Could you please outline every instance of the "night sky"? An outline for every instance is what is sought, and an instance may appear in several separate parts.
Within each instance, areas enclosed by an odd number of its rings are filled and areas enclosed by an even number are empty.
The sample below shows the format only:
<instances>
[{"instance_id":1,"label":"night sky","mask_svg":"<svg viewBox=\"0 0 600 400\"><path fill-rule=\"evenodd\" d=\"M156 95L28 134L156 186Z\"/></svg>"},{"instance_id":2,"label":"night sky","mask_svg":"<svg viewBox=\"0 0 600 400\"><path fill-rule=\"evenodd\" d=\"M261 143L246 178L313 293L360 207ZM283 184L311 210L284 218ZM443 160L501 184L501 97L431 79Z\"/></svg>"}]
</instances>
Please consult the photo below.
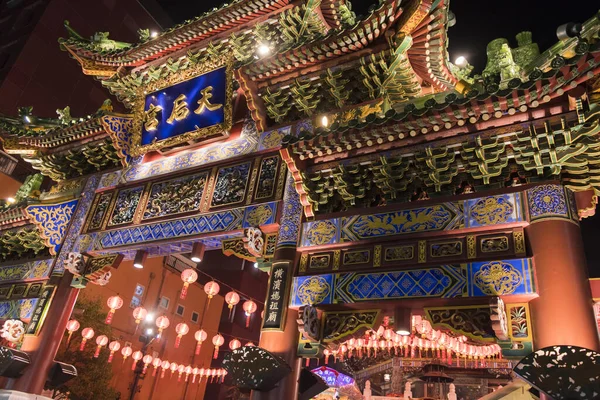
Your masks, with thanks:
<instances>
[{"instance_id":1,"label":"night sky","mask_svg":"<svg viewBox=\"0 0 600 400\"><path fill-rule=\"evenodd\" d=\"M528 29L533 33L533 41L538 43L542 52L557 41L555 32L558 26L567 22L584 22L600 10L600 4L594 0L511 0L495 1L455 0L450 3L457 22L448 32L450 60L453 60L462 55L468 59L475 67L475 71L479 72L485 67L486 59L485 51L487 43L494 39L501 37L507 38L512 46L516 46L515 34ZM157 0L176 24L200 14L224 3L220 0L204 0L200 1L178 0ZM591 217L581 222L586 252L591 277L600 277L600 217ZM359 15L365 15L370 6L379 2L371 0L352 0L353 10Z\"/></svg>"}]
</instances>

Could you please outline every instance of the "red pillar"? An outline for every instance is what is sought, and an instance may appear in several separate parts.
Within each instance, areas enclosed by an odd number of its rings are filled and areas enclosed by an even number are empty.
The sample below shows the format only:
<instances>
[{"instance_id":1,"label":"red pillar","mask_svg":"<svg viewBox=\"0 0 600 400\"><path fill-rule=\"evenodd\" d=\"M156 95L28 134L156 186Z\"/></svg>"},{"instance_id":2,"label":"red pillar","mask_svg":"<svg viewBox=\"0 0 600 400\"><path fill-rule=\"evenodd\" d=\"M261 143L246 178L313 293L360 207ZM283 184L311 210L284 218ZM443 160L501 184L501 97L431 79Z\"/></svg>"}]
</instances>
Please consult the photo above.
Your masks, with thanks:
<instances>
[{"instance_id":1,"label":"red pillar","mask_svg":"<svg viewBox=\"0 0 600 400\"><path fill-rule=\"evenodd\" d=\"M34 394L41 394L48 376L48 372L52 366L66 328L67 323L71 314L78 296L79 290L70 286L73 275L65 271L64 275L60 280L53 299L50 305L42 328L38 336L26 337L21 350L30 354L31 360L31 364L25 371L24 375L17 380L12 388L14 390Z\"/></svg>"},{"instance_id":2,"label":"red pillar","mask_svg":"<svg viewBox=\"0 0 600 400\"><path fill-rule=\"evenodd\" d=\"M292 369L292 372L279 382L278 386L269 392L252 391L252 400L296 400L298 397L298 381L302 367L301 363L301 359L297 357L297 350L299 334L296 321L298 317L298 313L296 310L288 309L285 323L283 331L262 331L258 346L284 359ZM289 260L293 265L296 253L296 248L284 248L277 251L273 260ZM292 279L290 278L287 283L291 288Z\"/></svg>"},{"instance_id":3,"label":"red pillar","mask_svg":"<svg viewBox=\"0 0 600 400\"><path fill-rule=\"evenodd\" d=\"M593 305L580 227L571 221L556 219L533 222L526 230L530 247L533 254L539 297L530 302L534 343L536 349L554 345L574 345L599 351L600 345L594 320Z\"/></svg>"}]
</instances>

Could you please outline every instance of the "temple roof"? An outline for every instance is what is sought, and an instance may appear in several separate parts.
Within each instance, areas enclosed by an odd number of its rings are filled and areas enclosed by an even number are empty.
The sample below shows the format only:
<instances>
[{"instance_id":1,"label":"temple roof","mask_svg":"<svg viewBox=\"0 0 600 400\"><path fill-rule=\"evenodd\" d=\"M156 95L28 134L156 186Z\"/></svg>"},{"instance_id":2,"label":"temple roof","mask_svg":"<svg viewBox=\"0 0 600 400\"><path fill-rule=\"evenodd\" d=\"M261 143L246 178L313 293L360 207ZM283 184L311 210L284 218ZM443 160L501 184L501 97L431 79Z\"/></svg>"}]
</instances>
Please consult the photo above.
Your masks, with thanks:
<instances>
[{"instance_id":1,"label":"temple roof","mask_svg":"<svg viewBox=\"0 0 600 400\"><path fill-rule=\"evenodd\" d=\"M342 81L354 73L360 75L358 91L368 92L366 100L363 95L351 100L361 102L390 94L394 101L421 95L421 86L428 86L427 92L452 89L457 82L447 62L446 32L449 21L448 1L415 0L404 3L397 1L383 1L370 9L368 14L360 19L355 16L348 2L341 0L305 0L297 3L279 2L268 3L271 11L266 11L266 4L260 18L250 17L243 21L223 22L220 30L197 36L197 21L213 21L223 14L220 10L189 23L181 25L145 43L133 46L109 40L106 34L98 34L89 41L73 33L70 38L61 40L61 44L82 66L84 73L97 76L108 89L127 105L131 105L139 87L183 70L196 63L226 55L235 58L236 76L251 104L259 103L267 88L274 92L296 80L314 80L319 73L328 70L344 75ZM260 117L259 128L266 128L266 119L275 117L253 113L255 120ZM267 56L257 56L257 48L267 44L271 53ZM155 50L152 56L132 55L143 51ZM235 5L256 4L247 0L221 9L227 10ZM339 90L339 86L329 89L324 85L326 92ZM182 38L169 40L170 35L178 35ZM264 114L263 105L258 104L259 112ZM302 105L305 116L310 108ZM320 90L321 83L316 83L316 90Z\"/></svg>"},{"instance_id":2,"label":"temple roof","mask_svg":"<svg viewBox=\"0 0 600 400\"><path fill-rule=\"evenodd\" d=\"M9 154L19 155L43 174L57 181L68 179L107 169L125 166L128 159L128 140L127 131L131 118L127 116L113 113L110 102L107 102L94 114L81 118L71 118L68 107L63 110L56 110L61 116L57 119L37 118L31 114L32 109L21 109L19 118L0 116L0 136L5 151Z\"/></svg>"}]
</instances>

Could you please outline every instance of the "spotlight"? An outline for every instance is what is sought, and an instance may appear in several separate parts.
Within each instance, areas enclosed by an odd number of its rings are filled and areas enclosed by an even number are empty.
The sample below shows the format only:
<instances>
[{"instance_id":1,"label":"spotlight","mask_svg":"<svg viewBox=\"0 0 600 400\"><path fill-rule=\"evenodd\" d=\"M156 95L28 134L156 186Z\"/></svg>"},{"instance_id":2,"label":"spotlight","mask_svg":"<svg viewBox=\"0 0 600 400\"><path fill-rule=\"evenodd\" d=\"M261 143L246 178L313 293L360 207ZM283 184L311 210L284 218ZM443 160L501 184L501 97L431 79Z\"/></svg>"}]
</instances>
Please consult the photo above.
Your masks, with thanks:
<instances>
[{"instance_id":1,"label":"spotlight","mask_svg":"<svg viewBox=\"0 0 600 400\"><path fill-rule=\"evenodd\" d=\"M158 36L158 32L156 31L151 31L150 35L152 39L153 38L156 38Z\"/></svg>"},{"instance_id":2,"label":"spotlight","mask_svg":"<svg viewBox=\"0 0 600 400\"><path fill-rule=\"evenodd\" d=\"M6 201L8 204L12 204L15 203L16 200L12 197L8 197L6 200Z\"/></svg>"},{"instance_id":3,"label":"spotlight","mask_svg":"<svg viewBox=\"0 0 600 400\"><path fill-rule=\"evenodd\" d=\"M146 334L149 336L153 335L154 332L152 328L148 328L146 331Z\"/></svg>"},{"instance_id":4,"label":"spotlight","mask_svg":"<svg viewBox=\"0 0 600 400\"><path fill-rule=\"evenodd\" d=\"M144 268L144 264L147 257L147 251L143 250L138 250L136 253L134 261L133 266L138 269L142 269Z\"/></svg>"},{"instance_id":5,"label":"spotlight","mask_svg":"<svg viewBox=\"0 0 600 400\"><path fill-rule=\"evenodd\" d=\"M463 56L459 56L458 59L457 57L454 64L459 67L462 68L466 67L468 64L468 63L467 59Z\"/></svg>"},{"instance_id":6,"label":"spotlight","mask_svg":"<svg viewBox=\"0 0 600 400\"><path fill-rule=\"evenodd\" d=\"M154 315L152 313L148 313L145 318L145 321L148 322L153 322L154 320Z\"/></svg>"},{"instance_id":7,"label":"spotlight","mask_svg":"<svg viewBox=\"0 0 600 400\"><path fill-rule=\"evenodd\" d=\"M203 258L205 250L205 245L201 242L195 242L193 245L190 260L196 263L197 263L201 262Z\"/></svg>"},{"instance_id":8,"label":"spotlight","mask_svg":"<svg viewBox=\"0 0 600 400\"><path fill-rule=\"evenodd\" d=\"M410 335L411 331L411 313L410 309L400 308L396 308L394 314L394 327L397 334L402 336L406 336Z\"/></svg>"},{"instance_id":9,"label":"spotlight","mask_svg":"<svg viewBox=\"0 0 600 400\"><path fill-rule=\"evenodd\" d=\"M328 117L325 115L326 116L322 116L321 121L321 126L326 128L327 126L328 128L329 122Z\"/></svg>"},{"instance_id":10,"label":"spotlight","mask_svg":"<svg viewBox=\"0 0 600 400\"><path fill-rule=\"evenodd\" d=\"M24 119L26 123L31 123L31 118L28 116L24 116Z\"/></svg>"},{"instance_id":11,"label":"spotlight","mask_svg":"<svg viewBox=\"0 0 600 400\"><path fill-rule=\"evenodd\" d=\"M258 268L259 265L258 262L254 262L254 268Z\"/></svg>"},{"instance_id":12,"label":"spotlight","mask_svg":"<svg viewBox=\"0 0 600 400\"><path fill-rule=\"evenodd\" d=\"M386 382L390 382L391 378L391 375L386 373L385 375L384 373L384 381Z\"/></svg>"},{"instance_id":13,"label":"spotlight","mask_svg":"<svg viewBox=\"0 0 600 400\"><path fill-rule=\"evenodd\" d=\"M269 55L271 51L270 47L266 44L262 43L258 46L257 50L258 54L263 57Z\"/></svg>"}]
</instances>

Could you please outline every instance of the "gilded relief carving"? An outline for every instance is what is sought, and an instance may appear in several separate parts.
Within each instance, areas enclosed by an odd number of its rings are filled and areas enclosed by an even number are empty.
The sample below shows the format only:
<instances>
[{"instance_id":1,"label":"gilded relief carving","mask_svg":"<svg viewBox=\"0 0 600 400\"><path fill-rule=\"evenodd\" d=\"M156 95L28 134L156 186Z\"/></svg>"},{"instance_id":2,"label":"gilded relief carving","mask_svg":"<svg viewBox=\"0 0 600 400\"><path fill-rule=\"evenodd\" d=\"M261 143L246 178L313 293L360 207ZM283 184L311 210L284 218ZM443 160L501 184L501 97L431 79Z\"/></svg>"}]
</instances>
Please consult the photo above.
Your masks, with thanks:
<instances>
[{"instance_id":1,"label":"gilded relief carving","mask_svg":"<svg viewBox=\"0 0 600 400\"><path fill-rule=\"evenodd\" d=\"M310 269L324 269L328 267L329 266L330 256L328 255L314 255L310 257L309 266Z\"/></svg>"},{"instance_id":2,"label":"gilded relief carving","mask_svg":"<svg viewBox=\"0 0 600 400\"><path fill-rule=\"evenodd\" d=\"M507 251L509 248L509 240L507 236L502 236L500 237L486 238L482 239L481 244L481 251L485 253L498 252Z\"/></svg>"},{"instance_id":3,"label":"gilded relief carving","mask_svg":"<svg viewBox=\"0 0 600 400\"><path fill-rule=\"evenodd\" d=\"M101 228L109 207L113 195L113 191L109 193L103 193L99 195L98 202L93 212L88 229L89 230L95 230Z\"/></svg>"},{"instance_id":4,"label":"gilded relief carving","mask_svg":"<svg viewBox=\"0 0 600 400\"><path fill-rule=\"evenodd\" d=\"M457 256L462 254L462 241L451 241L453 242L437 243L431 244L431 257L442 257Z\"/></svg>"},{"instance_id":5,"label":"gilded relief carving","mask_svg":"<svg viewBox=\"0 0 600 400\"><path fill-rule=\"evenodd\" d=\"M370 259L370 250L362 250L360 251L349 251L344 253L343 260L343 265L363 264L368 263Z\"/></svg>"},{"instance_id":6,"label":"gilded relief carving","mask_svg":"<svg viewBox=\"0 0 600 400\"><path fill-rule=\"evenodd\" d=\"M276 185L277 169L279 158L278 156L273 156L264 158L261 162L260 171L256 189L256 193L255 198L256 200L268 198L272 196Z\"/></svg>"},{"instance_id":7,"label":"gilded relief carving","mask_svg":"<svg viewBox=\"0 0 600 400\"><path fill-rule=\"evenodd\" d=\"M141 187L130 188L119 191L116 200L111 217L109 222L109 226L119 225L133 222L134 216L144 188L140 186Z\"/></svg>"},{"instance_id":8,"label":"gilded relief carving","mask_svg":"<svg viewBox=\"0 0 600 400\"><path fill-rule=\"evenodd\" d=\"M247 185L251 166L251 162L246 162L246 163L220 168L217 173L216 181L212 197L211 207L215 207L240 203L244 200Z\"/></svg>"},{"instance_id":9,"label":"gilded relief carving","mask_svg":"<svg viewBox=\"0 0 600 400\"><path fill-rule=\"evenodd\" d=\"M402 246L389 247L385 249L385 261L397 261L410 260L414 258L414 246L410 245Z\"/></svg>"},{"instance_id":10,"label":"gilded relief carving","mask_svg":"<svg viewBox=\"0 0 600 400\"><path fill-rule=\"evenodd\" d=\"M183 177L153 184L150 189L150 192L143 218L144 220L154 218L199 210L208 175L206 172L201 174Z\"/></svg>"}]
</instances>

